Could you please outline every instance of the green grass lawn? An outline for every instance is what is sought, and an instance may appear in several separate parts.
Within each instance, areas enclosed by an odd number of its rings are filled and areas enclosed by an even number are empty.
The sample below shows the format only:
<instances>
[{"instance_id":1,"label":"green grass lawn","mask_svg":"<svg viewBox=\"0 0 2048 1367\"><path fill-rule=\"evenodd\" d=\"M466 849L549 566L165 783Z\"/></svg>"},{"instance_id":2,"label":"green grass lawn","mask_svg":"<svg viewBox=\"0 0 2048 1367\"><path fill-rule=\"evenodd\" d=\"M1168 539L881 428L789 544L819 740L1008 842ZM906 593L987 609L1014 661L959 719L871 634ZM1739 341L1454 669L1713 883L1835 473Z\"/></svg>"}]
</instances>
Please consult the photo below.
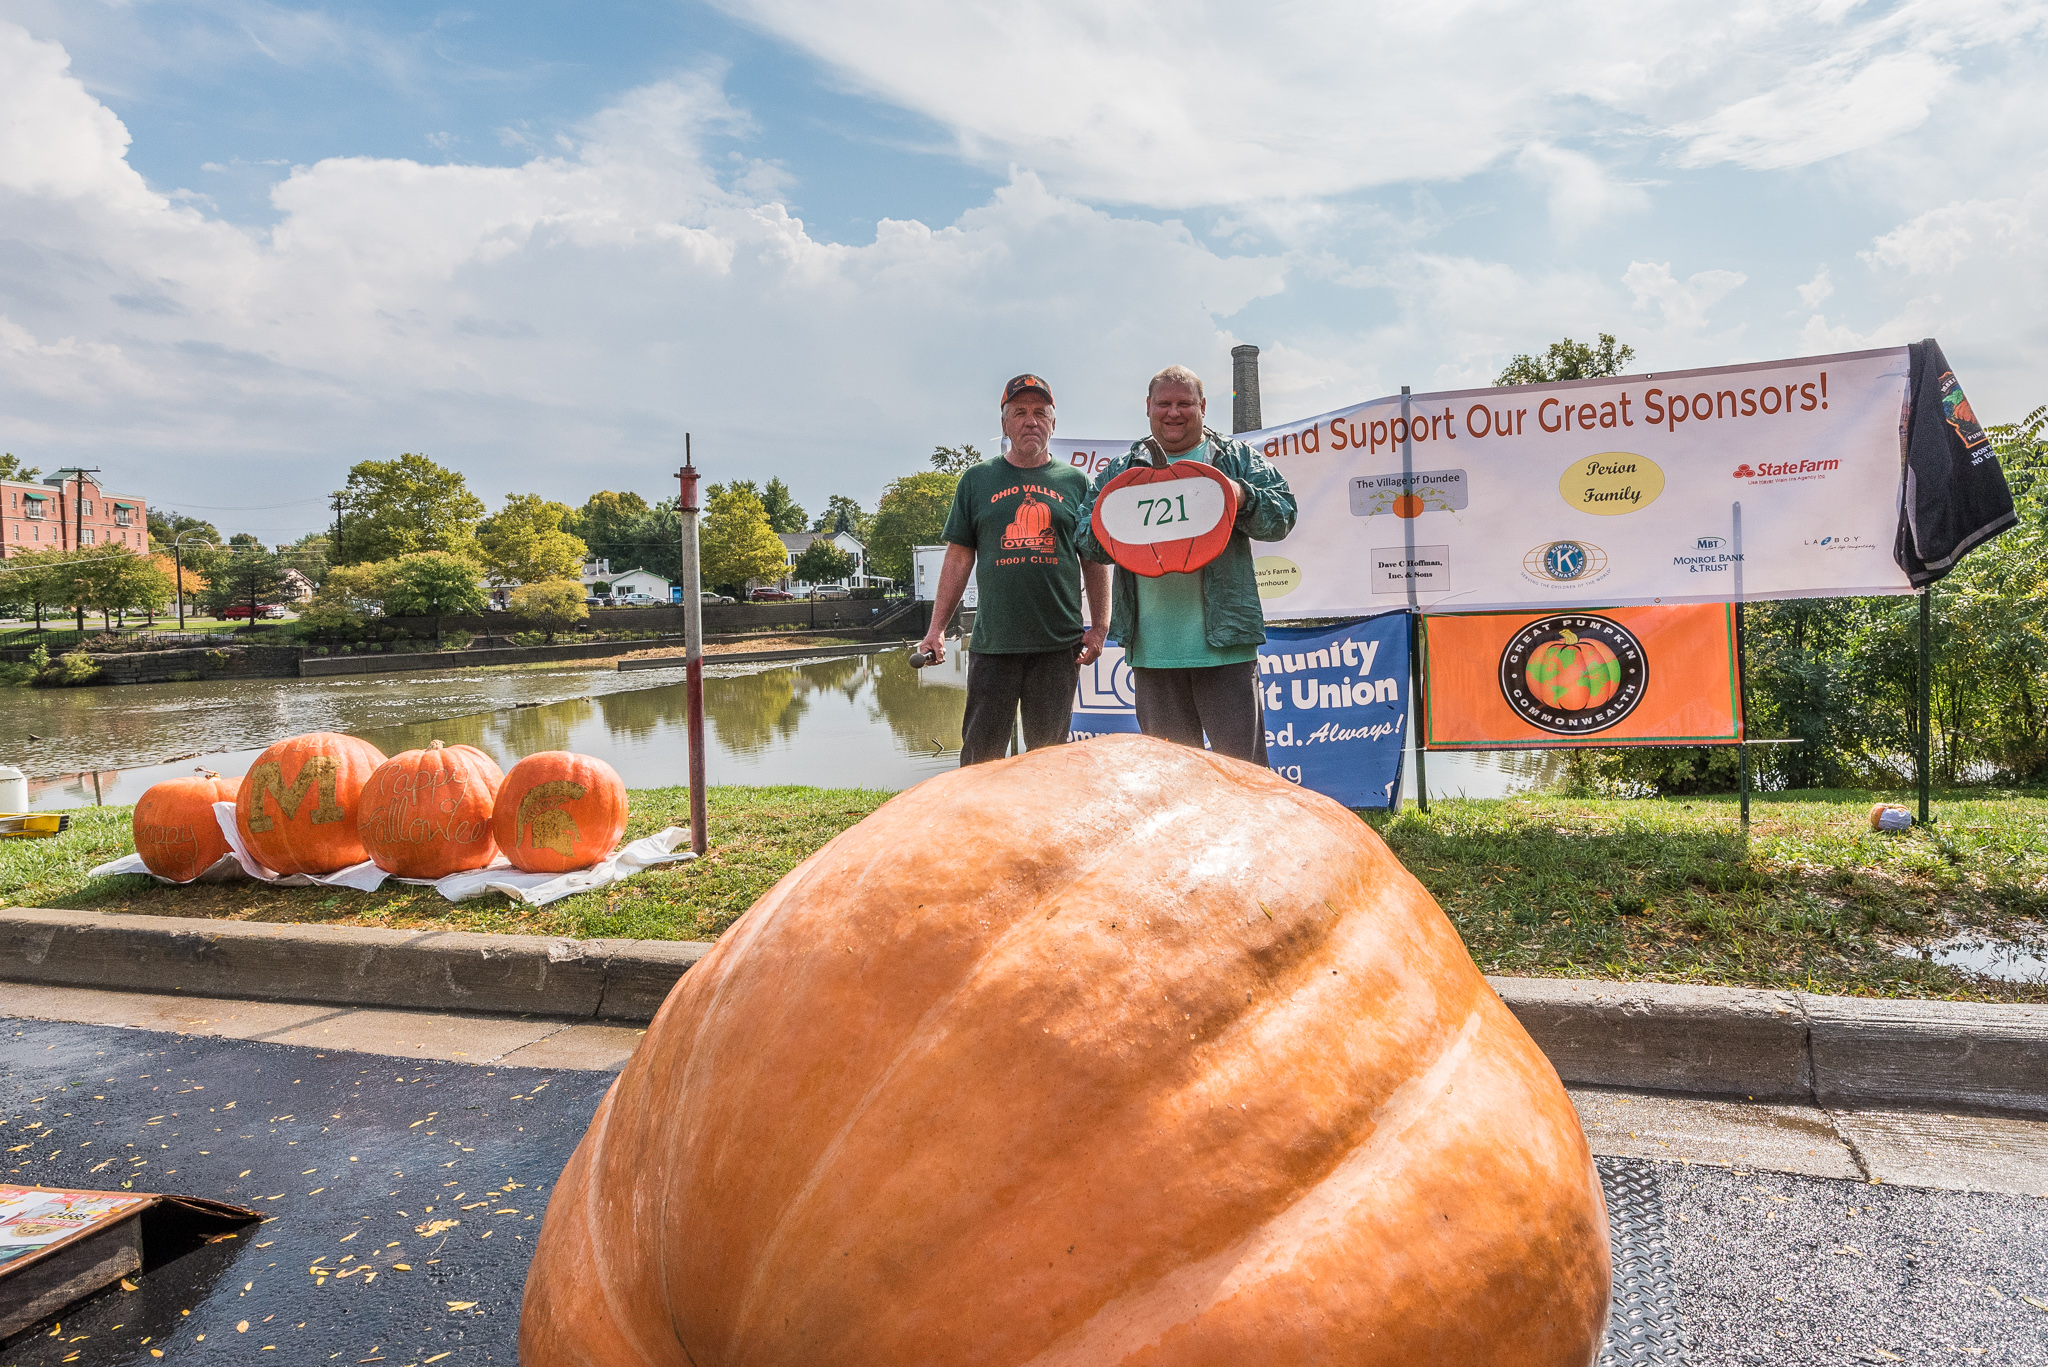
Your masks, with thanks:
<instances>
[{"instance_id":1,"label":"green grass lawn","mask_svg":"<svg viewBox=\"0 0 2048 1367\"><path fill-rule=\"evenodd\" d=\"M1368 818L1448 913L1487 973L1790 987L1826 993L2048 1002L2048 985L1999 982L1894 952L1968 931L2040 946L2048 941L2048 798L2027 793L1967 790L1937 796L1935 826L1888 837L1867 830L1870 792L1811 792L1757 795L1747 841L1732 796L1609 801L1541 797L1433 802L1431 812ZM128 808L81 809L67 834L51 841L0 841L0 904L89 908L161 915L627 938L715 938L788 869L890 797L880 791L728 787L710 791L712 847L707 859L649 871L622 885L529 911L492 897L455 906L419 887L374 894L229 884L170 889L136 876L90 880L85 870L130 851ZM634 791L628 838L687 822L687 792L676 788Z\"/></svg>"},{"instance_id":2,"label":"green grass lawn","mask_svg":"<svg viewBox=\"0 0 2048 1367\"><path fill-rule=\"evenodd\" d=\"M245 882L168 887L140 875L89 878L86 870L133 851L129 807L74 809L70 831L49 840L0 840L0 905L66 907L160 915L262 921L564 935L580 938L713 939L801 859L892 797L889 792L788 787L722 787L707 792L711 848L700 860L656 867L614 887L577 895L535 910L492 896L453 905L429 888L405 885L371 894L322 888L270 888ZM689 823L686 788L631 791L627 840Z\"/></svg>"}]
</instances>

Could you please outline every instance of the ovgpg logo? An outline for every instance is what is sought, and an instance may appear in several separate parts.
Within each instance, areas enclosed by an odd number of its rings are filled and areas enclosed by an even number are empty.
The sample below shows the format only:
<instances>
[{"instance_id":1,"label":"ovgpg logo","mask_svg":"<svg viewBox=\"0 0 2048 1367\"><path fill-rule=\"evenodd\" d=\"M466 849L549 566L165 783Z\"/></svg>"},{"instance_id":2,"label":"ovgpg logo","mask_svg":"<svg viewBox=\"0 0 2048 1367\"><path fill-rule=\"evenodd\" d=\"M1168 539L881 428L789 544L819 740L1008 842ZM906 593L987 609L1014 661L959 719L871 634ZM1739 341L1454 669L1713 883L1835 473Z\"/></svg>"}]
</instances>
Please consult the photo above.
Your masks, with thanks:
<instances>
[{"instance_id":1,"label":"ovgpg logo","mask_svg":"<svg viewBox=\"0 0 2048 1367\"><path fill-rule=\"evenodd\" d=\"M1533 583L1584 585L1605 577L1608 570L1608 556L1604 550L1590 543L1574 540L1558 540L1534 547L1523 557L1524 578Z\"/></svg>"}]
</instances>

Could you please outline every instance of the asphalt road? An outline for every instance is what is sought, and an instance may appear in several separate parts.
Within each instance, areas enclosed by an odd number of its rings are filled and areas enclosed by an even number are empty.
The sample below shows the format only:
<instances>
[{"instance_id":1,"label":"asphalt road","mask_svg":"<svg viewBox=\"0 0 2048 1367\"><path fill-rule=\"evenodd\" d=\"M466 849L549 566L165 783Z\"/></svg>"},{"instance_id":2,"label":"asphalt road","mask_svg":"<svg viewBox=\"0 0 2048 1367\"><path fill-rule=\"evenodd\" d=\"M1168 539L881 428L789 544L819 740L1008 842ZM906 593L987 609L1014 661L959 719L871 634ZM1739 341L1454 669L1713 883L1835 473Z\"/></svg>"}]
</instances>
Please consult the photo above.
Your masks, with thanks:
<instances>
[{"instance_id":1,"label":"asphalt road","mask_svg":"<svg viewBox=\"0 0 2048 1367\"><path fill-rule=\"evenodd\" d=\"M0 1367L58 1364L244 1363L286 1367L323 1363L515 1363L518 1312L527 1262L547 1196L613 1074L482 1068L94 1026L6 1020L0 1043L0 1181L201 1195L259 1209L265 1221L139 1277L135 1293L113 1289L48 1324L0 1347Z\"/></svg>"},{"instance_id":2,"label":"asphalt road","mask_svg":"<svg viewBox=\"0 0 2048 1367\"><path fill-rule=\"evenodd\" d=\"M134 1293L114 1289L0 1348L0 1367L171 1363L346 1364L513 1363L523 1276L546 1196L613 1075L479 1067L116 1028L14 1020L0 1023L0 1181L193 1193L258 1208L267 1221L143 1275ZM1909 1189L1708 1166L1606 1159L1602 1166L1655 1174L1678 1317L1668 1333L1630 1360L1689 1364L2048 1363L2048 1200Z\"/></svg>"}]
</instances>

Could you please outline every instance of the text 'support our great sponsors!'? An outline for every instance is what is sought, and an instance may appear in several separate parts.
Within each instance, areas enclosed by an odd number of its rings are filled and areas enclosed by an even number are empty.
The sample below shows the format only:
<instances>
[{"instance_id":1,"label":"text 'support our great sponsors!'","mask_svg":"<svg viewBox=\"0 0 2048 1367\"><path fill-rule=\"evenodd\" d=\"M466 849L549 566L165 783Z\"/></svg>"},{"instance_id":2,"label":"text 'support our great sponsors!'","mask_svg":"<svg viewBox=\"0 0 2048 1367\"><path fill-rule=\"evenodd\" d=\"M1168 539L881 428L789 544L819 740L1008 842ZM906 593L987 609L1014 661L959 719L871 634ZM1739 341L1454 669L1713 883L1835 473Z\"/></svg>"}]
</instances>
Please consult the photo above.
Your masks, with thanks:
<instances>
[{"instance_id":1,"label":"text 'support our great sponsors!'","mask_svg":"<svg viewBox=\"0 0 2048 1367\"><path fill-rule=\"evenodd\" d=\"M1410 605L1445 611L1673 603L1908 592L1911 586L1886 551L1898 529L1902 416L1910 377L1906 347L1704 370L1384 398L1301 422L1240 434L1285 473L1299 507L1296 529L1285 541L1256 546L1260 591L1271 620L1344 616ZM1053 455L1093 476L1129 444L1062 440ZM1868 547L1869 554L1841 554L1835 546Z\"/></svg>"}]
</instances>

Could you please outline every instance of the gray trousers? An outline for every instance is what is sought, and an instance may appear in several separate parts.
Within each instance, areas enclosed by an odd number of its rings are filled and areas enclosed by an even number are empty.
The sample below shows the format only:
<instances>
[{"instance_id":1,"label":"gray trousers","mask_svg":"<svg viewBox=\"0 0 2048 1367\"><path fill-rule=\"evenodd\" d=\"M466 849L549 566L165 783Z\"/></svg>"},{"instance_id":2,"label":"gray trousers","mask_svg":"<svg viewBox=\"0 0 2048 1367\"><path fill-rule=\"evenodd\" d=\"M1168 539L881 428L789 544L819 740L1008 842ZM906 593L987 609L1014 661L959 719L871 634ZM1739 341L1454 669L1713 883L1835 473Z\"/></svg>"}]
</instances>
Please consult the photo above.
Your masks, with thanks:
<instances>
[{"instance_id":1,"label":"gray trousers","mask_svg":"<svg viewBox=\"0 0 2048 1367\"><path fill-rule=\"evenodd\" d=\"M1073 700L1079 671L1078 644L1046 652L1011 654L970 653L966 709L963 716L961 759L962 767L1006 757L1019 716L1026 750L1067 743L1070 731Z\"/></svg>"},{"instance_id":2,"label":"gray trousers","mask_svg":"<svg viewBox=\"0 0 2048 1367\"><path fill-rule=\"evenodd\" d=\"M1206 736L1209 747L1216 753L1264 766L1268 763L1264 711L1258 687L1259 666L1256 660L1231 665L1181 669L1134 669L1137 720L1142 733L1200 749Z\"/></svg>"}]
</instances>

